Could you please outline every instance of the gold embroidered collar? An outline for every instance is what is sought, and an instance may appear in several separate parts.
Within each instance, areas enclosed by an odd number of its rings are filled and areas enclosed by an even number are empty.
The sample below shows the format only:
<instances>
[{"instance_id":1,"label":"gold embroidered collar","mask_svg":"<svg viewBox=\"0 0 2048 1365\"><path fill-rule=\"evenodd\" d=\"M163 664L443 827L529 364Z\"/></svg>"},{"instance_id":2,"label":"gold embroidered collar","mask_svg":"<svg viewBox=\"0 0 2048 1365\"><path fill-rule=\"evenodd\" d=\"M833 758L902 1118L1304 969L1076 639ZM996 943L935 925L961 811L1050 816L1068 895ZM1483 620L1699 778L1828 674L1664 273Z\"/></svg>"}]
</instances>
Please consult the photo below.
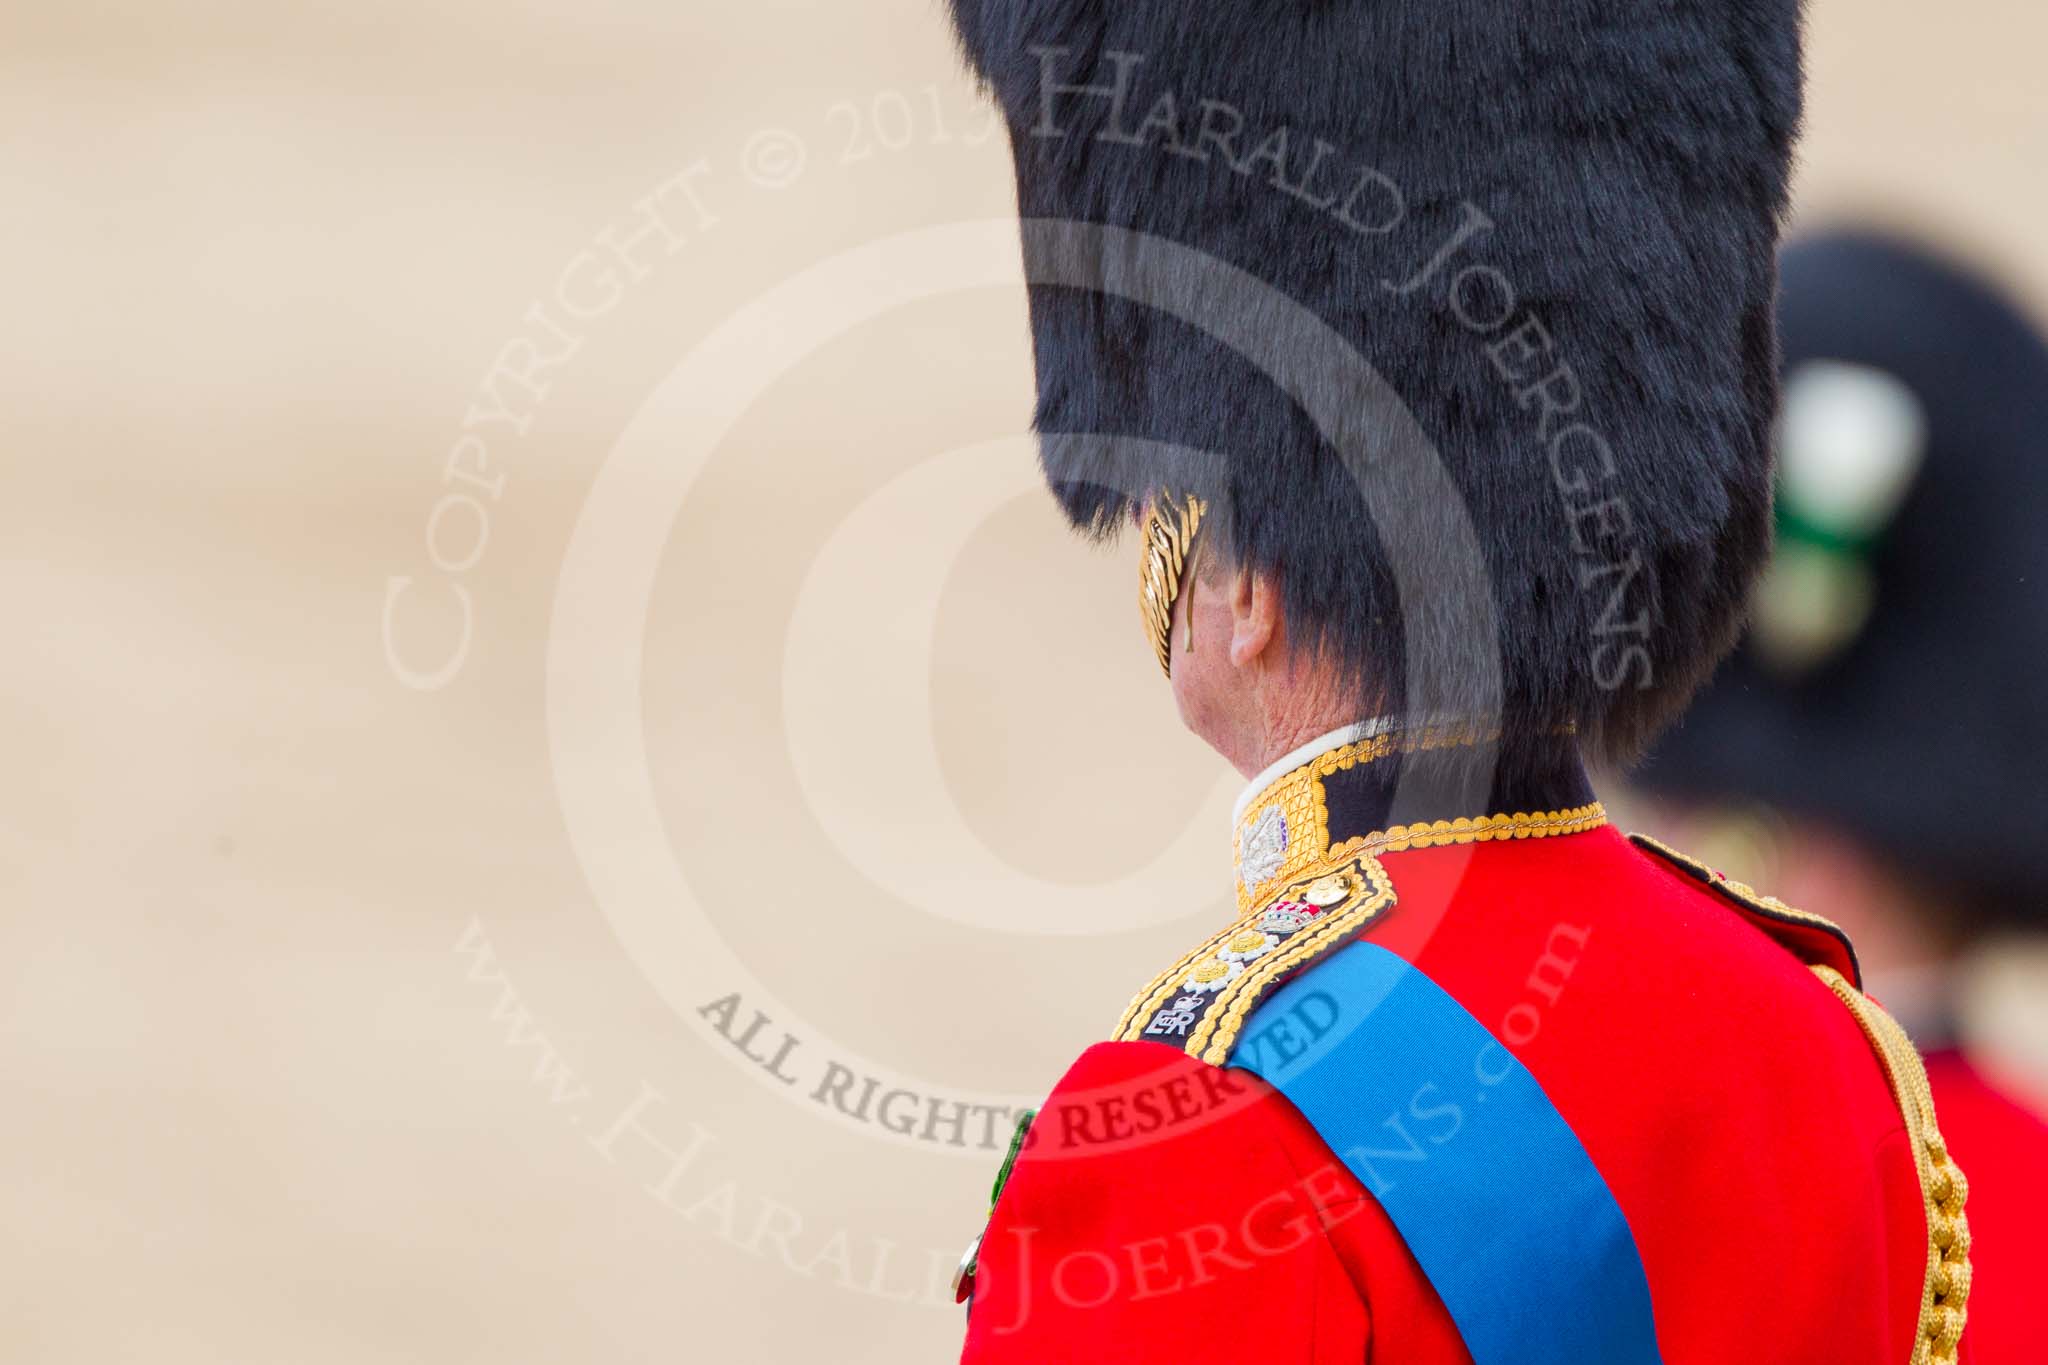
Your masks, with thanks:
<instances>
[{"instance_id":1,"label":"gold embroidered collar","mask_svg":"<svg viewBox=\"0 0 2048 1365\"><path fill-rule=\"evenodd\" d=\"M1442 723L1405 728L1380 720L1343 728L1288 756L1283 771L1270 769L1252 784L1238 804L1234 848L1236 902L1241 916L1272 901L1280 890L1321 866L1333 865L1359 853L1375 853L1435 843L1579 832L1606 823L1600 803L1588 800L1536 814L1482 814L1360 830L1359 825L1332 829L1331 780L1396 755L1405 756L1472 748L1493 743L1499 736L1470 726Z\"/></svg>"},{"instance_id":2,"label":"gold embroidered collar","mask_svg":"<svg viewBox=\"0 0 2048 1365\"><path fill-rule=\"evenodd\" d=\"M1333 825L1332 785L1349 781L1347 821L1390 809L1395 766L1369 775L1357 771L1388 757L1488 745L1494 737L1455 727L1427 726L1402 730L1370 725L1338 732L1333 743L1275 778L1256 783L1237 813L1237 917L1156 977L1132 999L1119 1022L1116 1039L1164 1041L1216 1066L1226 1063L1251 1011L1267 990L1350 939L1394 908L1399 897L1379 855L1413 848L1580 833L1606 824L1606 814L1597 800L1541 813L1507 813L1391 824L1349 837L1343 820ZM1582 774L1555 790L1585 792Z\"/></svg>"}]
</instances>

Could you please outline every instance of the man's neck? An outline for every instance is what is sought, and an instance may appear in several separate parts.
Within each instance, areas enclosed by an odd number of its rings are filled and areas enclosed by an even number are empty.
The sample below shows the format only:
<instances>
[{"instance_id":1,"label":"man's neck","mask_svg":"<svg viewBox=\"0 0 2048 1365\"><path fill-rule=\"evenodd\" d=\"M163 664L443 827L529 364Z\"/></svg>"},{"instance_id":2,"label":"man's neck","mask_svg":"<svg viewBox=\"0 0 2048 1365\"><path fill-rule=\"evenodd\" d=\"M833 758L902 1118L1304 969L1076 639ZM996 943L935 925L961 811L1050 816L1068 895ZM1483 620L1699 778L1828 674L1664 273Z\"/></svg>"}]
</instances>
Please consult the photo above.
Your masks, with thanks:
<instances>
[{"instance_id":1,"label":"man's neck","mask_svg":"<svg viewBox=\"0 0 2048 1365\"><path fill-rule=\"evenodd\" d=\"M1318 681L1293 689L1281 697L1262 696L1256 732L1245 736L1236 751L1225 755L1247 781L1271 768L1285 758L1353 725L1386 723L1361 706L1356 689Z\"/></svg>"}]
</instances>

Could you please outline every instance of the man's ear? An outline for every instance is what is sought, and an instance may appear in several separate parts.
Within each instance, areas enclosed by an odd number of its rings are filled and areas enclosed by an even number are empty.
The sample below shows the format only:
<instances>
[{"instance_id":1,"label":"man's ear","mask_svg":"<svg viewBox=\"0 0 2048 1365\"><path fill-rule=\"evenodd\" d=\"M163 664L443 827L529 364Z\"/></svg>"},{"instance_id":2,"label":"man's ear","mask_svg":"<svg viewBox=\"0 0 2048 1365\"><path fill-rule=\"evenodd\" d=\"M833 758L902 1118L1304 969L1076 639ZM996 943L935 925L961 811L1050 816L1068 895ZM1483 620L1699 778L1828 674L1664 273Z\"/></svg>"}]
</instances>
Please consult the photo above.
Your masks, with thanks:
<instances>
[{"instance_id":1,"label":"man's ear","mask_svg":"<svg viewBox=\"0 0 2048 1365\"><path fill-rule=\"evenodd\" d=\"M1282 622L1279 583L1271 576L1245 567L1236 573L1230 586L1232 633L1229 648L1230 662L1239 669L1255 668L1280 634Z\"/></svg>"}]
</instances>

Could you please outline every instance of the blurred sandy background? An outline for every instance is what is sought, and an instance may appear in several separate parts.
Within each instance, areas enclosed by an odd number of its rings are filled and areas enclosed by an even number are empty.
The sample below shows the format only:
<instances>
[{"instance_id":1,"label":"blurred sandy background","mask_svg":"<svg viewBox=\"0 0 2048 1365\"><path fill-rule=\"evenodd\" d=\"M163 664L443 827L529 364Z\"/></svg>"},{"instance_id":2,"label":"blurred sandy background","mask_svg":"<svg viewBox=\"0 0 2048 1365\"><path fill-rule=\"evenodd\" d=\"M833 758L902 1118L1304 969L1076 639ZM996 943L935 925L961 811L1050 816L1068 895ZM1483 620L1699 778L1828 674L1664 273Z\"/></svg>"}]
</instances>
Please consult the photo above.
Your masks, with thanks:
<instances>
[{"instance_id":1,"label":"blurred sandy background","mask_svg":"<svg viewBox=\"0 0 2048 1365\"><path fill-rule=\"evenodd\" d=\"M978 1225L995 1156L880 1139L731 1060L662 954L619 932L572 846L562 787L550 753L548 644L558 582L582 505L642 405L733 310L841 251L915 228L1009 213L1007 155L957 68L937 2L257 5L246 0L77 1L8 11L0 54L0 410L6 414L0 584L11 629L0 736L13 778L0 789L0 1070L12 1097L0 1138L0 1357L23 1361L869 1361L953 1358L960 1316L930 1285ZM805 1053L860 1056L946 1092L1034 1095L1222 901L1230 779L1177 733L1136 631L1127 560L1074 550L1022 482L1020 446L986 456L986 488L879 504L853 554L885 567L945 526L965 535L905 674L902 621L799 607L819 548L869 500L949 451L1020 432L1030 404L1021 291L1011 286L930 299L850 330L784 368L695 479L649 585L621 584L615 608L644 627L644 751L662 824L699 904L675 906L672 943L722 943L768 993L745 1003L803 1017ZM2048 300L2041 7L2012 0L1818 0L1805 211L1895 204ZM903 851L863 857L861 825L941 804L1006 875L948 917L891 882ZM906 675L927 681L938 775L874 760L868 703ZM1108 886L1165 858L1147 904L1083 937L1031 933L1031 897ZM667 193L669 238L639 238L608 276L589 253L629 239L649 194ZM961 835L931 832L924 855L949 867ZM788 669L831 658L832 689Z\"/></svg>"}]
</instances>

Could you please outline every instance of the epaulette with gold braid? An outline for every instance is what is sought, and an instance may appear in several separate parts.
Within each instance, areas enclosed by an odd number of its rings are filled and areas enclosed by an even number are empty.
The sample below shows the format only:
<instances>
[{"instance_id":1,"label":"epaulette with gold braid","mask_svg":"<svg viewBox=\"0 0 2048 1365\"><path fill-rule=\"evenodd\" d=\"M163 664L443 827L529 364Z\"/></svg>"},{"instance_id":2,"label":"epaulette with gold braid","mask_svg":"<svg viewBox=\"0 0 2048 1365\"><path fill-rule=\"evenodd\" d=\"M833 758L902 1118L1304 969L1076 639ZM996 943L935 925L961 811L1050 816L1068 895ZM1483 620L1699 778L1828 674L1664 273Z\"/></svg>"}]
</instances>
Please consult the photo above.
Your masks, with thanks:
<instances>
[{"instance_id":1,"label":"epaulette with gold braid","mask_svg":"<svg viewBox=\"0 0 2048 1365\"><path fill-rule=\"evenodd\" d=\"M1396 901L1392 883L1377 857L1366 853L1292 881L1265 908L1238 920L1183 957L1134 997L1118 1024L1115 1038L1120 1041L1157 1040L1182 1046L1186 1053L1216 1066L1226 1064L1250 1009L1267 990L1386 912Z\"/></svg>"},{"instance_id":2,"label":"epaulette with gold braid","mask_svg":"<svg viewBox=\"0 0 2048 1365\"><path fill-rule=\"evenodd\" d=\"M1597 803L1566 810L1492 815L1397 826L1341 842L1297 866L1237 920L1182 957L1139 992L1124 1011L1113 1037L1118 1041L1157 1041L1179 1046L1189 1055L1216 1066L1227 1064L1250 1011L1271 990L1385 915L1399 899L1379 856L1418 848L1549 837L1582 832L1606 824L1604 808Z\"/></svg>"}]
</instances>

